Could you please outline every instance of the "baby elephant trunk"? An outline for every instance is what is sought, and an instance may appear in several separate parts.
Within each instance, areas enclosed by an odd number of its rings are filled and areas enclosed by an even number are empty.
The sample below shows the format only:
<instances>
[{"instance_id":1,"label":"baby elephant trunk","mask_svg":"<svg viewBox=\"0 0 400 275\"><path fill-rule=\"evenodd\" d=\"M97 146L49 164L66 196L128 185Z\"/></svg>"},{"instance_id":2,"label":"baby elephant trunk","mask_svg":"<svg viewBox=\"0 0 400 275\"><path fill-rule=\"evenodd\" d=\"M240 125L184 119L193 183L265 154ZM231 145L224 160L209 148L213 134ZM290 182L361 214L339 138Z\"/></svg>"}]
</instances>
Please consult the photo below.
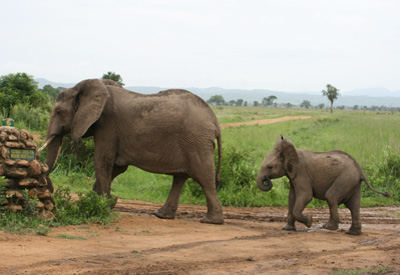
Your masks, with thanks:
<instances>
[{"instance_id":1,"label":"baby elephant trunk","mask_svg":"<svg viewBox=\"0 0 400 275\"><path fill-rule=\"evenodd\" d=\"M257 184L259 188L263 191L270 191L272 188L272 182L269 176L259 175L257 178ZM267 182L267 184L264 183Z\"/></svg>"}]
</instances>

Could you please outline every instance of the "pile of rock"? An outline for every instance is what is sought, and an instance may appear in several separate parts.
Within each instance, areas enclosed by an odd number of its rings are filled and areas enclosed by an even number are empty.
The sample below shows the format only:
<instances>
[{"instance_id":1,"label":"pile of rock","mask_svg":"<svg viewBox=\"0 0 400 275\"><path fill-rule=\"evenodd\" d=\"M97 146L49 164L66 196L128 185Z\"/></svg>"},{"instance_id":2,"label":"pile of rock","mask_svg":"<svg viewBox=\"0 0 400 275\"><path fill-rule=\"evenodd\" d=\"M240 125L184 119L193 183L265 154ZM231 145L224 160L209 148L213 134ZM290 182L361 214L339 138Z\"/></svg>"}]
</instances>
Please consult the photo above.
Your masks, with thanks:
<instances>
[{"instance_id":1,"label":"pile of rock","mask_svg":"<svg viewBox=\"0 0 400 275\"><path fill-rule=\"evenodd\" d=\"M23 193L25 189L29 189L29 196L32 198L38 197L36 208L40 211L41 216L49 218L54 217L53 212L55 207L54 203L53 188L50 178L45 174L48 170L48 166L40 161L40 155L36 149L37 147L28 131L24 130L19 131L16 127L4 126L0 128L0 176L4 176L7 181L6 185L7 191L6 190L7 201L1 202L6 209L13 211L20 211L24 208L26 204Z\"/></svg>"}]
</instances>

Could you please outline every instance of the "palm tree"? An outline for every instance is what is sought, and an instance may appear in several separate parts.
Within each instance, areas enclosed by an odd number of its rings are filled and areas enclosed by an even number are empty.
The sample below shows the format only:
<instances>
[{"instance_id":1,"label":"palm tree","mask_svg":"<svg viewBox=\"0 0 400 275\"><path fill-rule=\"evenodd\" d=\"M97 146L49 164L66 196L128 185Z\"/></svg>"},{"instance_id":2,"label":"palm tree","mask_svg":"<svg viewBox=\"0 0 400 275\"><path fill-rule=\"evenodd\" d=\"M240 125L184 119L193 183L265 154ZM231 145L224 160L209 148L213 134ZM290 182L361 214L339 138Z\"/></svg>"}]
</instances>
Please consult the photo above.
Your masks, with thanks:
<instances>
[{"instance_id":1,"label":"palm tree","mask_svg":"<svg viewBox=\"0 0 400 275\"><path fill-rule=\"evenodd\" d=\"M339 95L339 90L335 87L329 84L327 84L327 90L322 90L322 92L323 96L327 96L327 97L331 103L331 113L333 113L333 102L337 99L340 94Z\"/></svg>"}]
</instances>

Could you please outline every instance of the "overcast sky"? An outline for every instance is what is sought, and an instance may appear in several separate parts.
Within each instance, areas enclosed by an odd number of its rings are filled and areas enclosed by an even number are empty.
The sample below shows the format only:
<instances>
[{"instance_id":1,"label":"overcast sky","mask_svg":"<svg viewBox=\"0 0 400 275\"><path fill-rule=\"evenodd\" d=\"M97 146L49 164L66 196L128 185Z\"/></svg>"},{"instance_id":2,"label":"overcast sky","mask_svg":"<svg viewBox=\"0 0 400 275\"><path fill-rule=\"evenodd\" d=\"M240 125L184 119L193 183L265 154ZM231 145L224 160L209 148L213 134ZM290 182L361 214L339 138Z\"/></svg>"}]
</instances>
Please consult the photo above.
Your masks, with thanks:
<instances>
[{"instance_id":1,"label":"overcast sky","mask_svg":"<svg viewBox=\"0 0 400 275\"><path fill-rule=\"evenodd\" d=\"M1 2L0 31L0 75L24 71L35 78L45 78L53 82L75 83L88 78L99 78L109 70L121 75L126 86L195 87L203 88L212 87L254 89L267 89L281 91L321 91L329 83L343 92L358 88L383 87L393 90L400 90L400 0L244 0L240 1L230 0L75 0L17 0Z\"/></svg>"}]
</instances>

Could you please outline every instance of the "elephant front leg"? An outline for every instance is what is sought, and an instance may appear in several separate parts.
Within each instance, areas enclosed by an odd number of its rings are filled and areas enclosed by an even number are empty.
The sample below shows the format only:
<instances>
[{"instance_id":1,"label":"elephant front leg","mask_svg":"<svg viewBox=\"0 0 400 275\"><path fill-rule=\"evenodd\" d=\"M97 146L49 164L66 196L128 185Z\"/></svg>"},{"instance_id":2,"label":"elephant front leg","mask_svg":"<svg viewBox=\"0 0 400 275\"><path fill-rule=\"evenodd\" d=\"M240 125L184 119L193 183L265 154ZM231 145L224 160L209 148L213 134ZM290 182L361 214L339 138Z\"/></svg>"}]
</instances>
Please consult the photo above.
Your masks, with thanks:
<instances>
[{"instance_id":1,"label":"elephant front leg","mask_svg":"<svg viewBox=\"0 0 400 275\"><path fill-rule=\"evenodd\" d=\"M179 202L179 198L181 193L182 188L188 177L186 176L174 176L174 177L170 193L168 198L165 204L159 209L153 213L155 215L160 218L165 219L174 219L178 206Z\"/></svg>"},{"instance_id":2,"label":"elephant front leg","mask_svg":"<svg viewBox=\"0 0 400 275\"><path fill-rule=\"evenodd\" d=\"M307 227L311 227L312 223L312 215L304 216L302 213L305 207L312 199L312 193L305 192L300 194L297 194L301 192L296 192L295 196L296 196L295 202L293 210L293 217L298 221L302 223Z\"/></svg>"},{"instance_id":3,"label":"elephant front leg","mask_svg":"<svg viewBox=\"0 0 400 275\"><path fill-rule=\"evenodd\" d=\"M283 230L292 231L296 231L295 220L295 219L292 213L294 213L293 212L295 197L293 188L290 188L289 195L289 207L287 219L288 221L286 225L282 228Z\"/></svg>"},{"instance_id":4,"label":"elephant front leg","mask_svg":"<svg viewBox=\"0 0 400 275\"><path fill-rule=\"evenodd\" d=\"M93 189L96 193L100 195L105 194L109 197L111 197L111 183L112 173L114 165L114 157L109 154L105 154L106 151L102 149L97 149L102 146L96 146L95 149L95 168L96 180Z\"/></svg>"}]
</instances>

